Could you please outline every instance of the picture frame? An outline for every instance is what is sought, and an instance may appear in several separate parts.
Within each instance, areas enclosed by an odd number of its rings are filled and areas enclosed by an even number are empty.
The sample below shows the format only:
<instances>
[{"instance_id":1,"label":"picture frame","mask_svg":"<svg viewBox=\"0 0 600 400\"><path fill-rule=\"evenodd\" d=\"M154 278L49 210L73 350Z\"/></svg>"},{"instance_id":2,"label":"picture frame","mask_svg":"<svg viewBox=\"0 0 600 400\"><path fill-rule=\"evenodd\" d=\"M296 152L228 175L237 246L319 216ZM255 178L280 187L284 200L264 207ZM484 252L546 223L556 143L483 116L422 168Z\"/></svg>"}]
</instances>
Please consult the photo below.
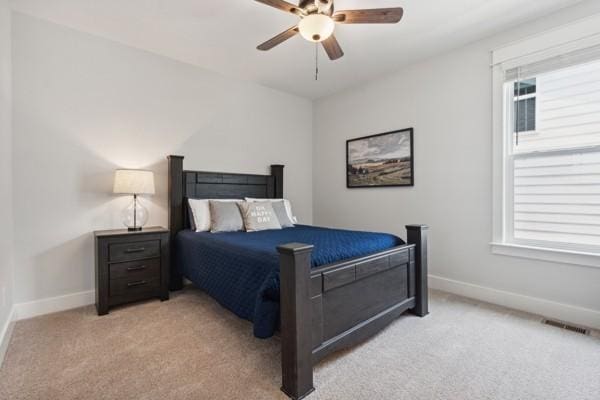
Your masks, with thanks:
<instances>
[{"instance_id":1,"label":"picture frame","mask_svg":"<svg viewBox=\"0 0 600 400\"><path fill-rule=\"evenodd\" d=\"M399 187L414 186L414 128L403 129L346 140L346 188L385 187Z\"/></svg>"}]
</instances>

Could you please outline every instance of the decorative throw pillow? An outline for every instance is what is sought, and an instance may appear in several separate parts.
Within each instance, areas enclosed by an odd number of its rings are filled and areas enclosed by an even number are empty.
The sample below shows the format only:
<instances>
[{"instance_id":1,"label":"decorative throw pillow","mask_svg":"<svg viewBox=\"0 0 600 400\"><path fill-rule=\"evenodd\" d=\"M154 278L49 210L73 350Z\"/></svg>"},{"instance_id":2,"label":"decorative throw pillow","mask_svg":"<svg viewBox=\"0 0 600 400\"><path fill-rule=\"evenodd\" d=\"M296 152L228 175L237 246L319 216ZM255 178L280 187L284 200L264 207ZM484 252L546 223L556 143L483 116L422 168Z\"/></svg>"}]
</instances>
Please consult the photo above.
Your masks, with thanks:
<instances>
[{"instance_id":1,"label":"decorative throw pillow","mask_svg":"<svg viewBox=\"0 0 600 400\"><path fill-rule=\"evenodd\" d=\"M219 232L226 232L239 231L243 230L244 226L241 214L236 202L230 201L219 201L209 200L211 225L210 231L214 233Z\"/></svg>"},{"instance_id":2,"label":"decorative throw pillow","mask_svg":"<svg viewBox=\"0 0 600 400\"><path fill-rule=\"evenodd\" d=\"M272 207L282 228L294 227L294 223L289 217L286 210L285 204L283 200L279 201L274 201L270 203Z\"/></svg>"},{"instance_id":3,"label":"decorative throw pillow","mask_svg":"<svg viewBox=\"0 0 600 400\"><path fill-rule=\"evenodd\" d=\"M243 202L238 203L244 223L246 231L251 232L272 229L281 229L281 225L273 208L271 202Z\"/></svg>"},{"instance_id":4,"label":"decorative throw pillow","mask_svg":"<svg viewBox=\"0 0 600 400\"><path fill-rule=\"evenodd\" d=\"M211 216L209 202L212 200L222 202L231 202L236 203L242 201L238 199L188 199L190 225L191 229L197 232L206 232L211 230Z\"/></svg>"},{"instance_id":5,"label":"decorative throw pillow","mask_svg":"<svg viewBox=\"0 0 600 400\"><path fill-rule=\"evenodd\" d=\"M272 202L281 201L283 200L288 218L292 221L296 222L296 218L293 215L293 214L290 201L286 199L282 199L254 198L250 198L247 197L244 199L248 202L254 202L261 201L259 202L267 201Z\"/></svg>"}]
</instances>

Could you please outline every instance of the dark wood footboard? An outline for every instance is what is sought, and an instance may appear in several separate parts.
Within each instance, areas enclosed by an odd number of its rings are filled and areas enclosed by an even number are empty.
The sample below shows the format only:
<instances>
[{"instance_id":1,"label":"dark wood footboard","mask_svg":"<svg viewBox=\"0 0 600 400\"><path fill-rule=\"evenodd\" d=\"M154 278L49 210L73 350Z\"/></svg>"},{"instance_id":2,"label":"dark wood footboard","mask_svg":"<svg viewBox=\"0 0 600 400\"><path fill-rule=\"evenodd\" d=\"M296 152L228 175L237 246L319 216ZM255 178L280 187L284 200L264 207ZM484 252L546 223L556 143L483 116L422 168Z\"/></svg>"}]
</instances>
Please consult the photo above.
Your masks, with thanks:
<instances>
[{"instance_id":1,"label":"dark wood footboard","mask_svg":"<svg viewBox=\"0 0 600 400\"><path fill-rule=\"evenodd\" d=\"M314 390L313 383L313 365L332 352L359 343L374 335L403 313L409 310L420 317L428 314L427 255L427 227L423 225L408 225L407 230L408 244L374 254L321 267L311 270L310 265L312 246L294 243L279 247L280 254L282 366L282 390L292 399L301 399Z\"/></svg>"}]
</instances>

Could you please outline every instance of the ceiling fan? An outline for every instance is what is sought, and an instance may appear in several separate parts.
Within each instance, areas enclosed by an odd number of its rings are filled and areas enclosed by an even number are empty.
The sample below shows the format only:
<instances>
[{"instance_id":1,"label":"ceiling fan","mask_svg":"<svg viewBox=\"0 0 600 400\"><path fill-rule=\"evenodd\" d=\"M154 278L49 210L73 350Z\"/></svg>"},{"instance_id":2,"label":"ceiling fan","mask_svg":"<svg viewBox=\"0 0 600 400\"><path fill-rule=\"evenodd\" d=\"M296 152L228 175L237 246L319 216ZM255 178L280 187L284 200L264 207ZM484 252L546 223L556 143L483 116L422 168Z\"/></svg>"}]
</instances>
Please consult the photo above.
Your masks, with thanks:
<instances>
[{"instance_id":1,"label":"ceiling fan","mask_svg":"<svg viewBox=\"0 0 600 400\"><path fill-rule=\"evenodd\" d=\"M258 50L267 51L287 40L299 33L308 41L322 44L330 59L335 60L341 58L344 54L334 35L335 23L348 24L398 23L402 19L403 13L402 7L391 8L334 11L334 0L300 0L298 6L282 0L256 0L256 1L295 15L301 18L299 24L281 33L258 46Z\"/></svg>"}]
</instances>

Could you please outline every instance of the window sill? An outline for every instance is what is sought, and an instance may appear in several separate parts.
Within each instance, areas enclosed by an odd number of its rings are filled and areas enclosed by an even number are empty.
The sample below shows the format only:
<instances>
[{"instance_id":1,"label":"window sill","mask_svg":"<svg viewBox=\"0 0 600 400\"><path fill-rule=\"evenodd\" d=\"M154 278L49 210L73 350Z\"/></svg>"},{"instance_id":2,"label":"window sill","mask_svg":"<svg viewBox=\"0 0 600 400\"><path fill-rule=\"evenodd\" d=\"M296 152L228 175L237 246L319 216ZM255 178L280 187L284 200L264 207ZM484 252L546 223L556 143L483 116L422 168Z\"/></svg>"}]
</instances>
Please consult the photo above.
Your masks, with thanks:
<instances>
[{"instance_id":1,"label":"window sill","mask_svg":"<svg viewBox=\"0 0 600 400\"><path fill-rule=\"evenodd\" d=\"M523 258L540 260L564 264L571 264L583 266L600 268L600 253L585 252L523 245L508 243L490 242L493 254L503 255Z\"/></svg>"}]
</instances>

